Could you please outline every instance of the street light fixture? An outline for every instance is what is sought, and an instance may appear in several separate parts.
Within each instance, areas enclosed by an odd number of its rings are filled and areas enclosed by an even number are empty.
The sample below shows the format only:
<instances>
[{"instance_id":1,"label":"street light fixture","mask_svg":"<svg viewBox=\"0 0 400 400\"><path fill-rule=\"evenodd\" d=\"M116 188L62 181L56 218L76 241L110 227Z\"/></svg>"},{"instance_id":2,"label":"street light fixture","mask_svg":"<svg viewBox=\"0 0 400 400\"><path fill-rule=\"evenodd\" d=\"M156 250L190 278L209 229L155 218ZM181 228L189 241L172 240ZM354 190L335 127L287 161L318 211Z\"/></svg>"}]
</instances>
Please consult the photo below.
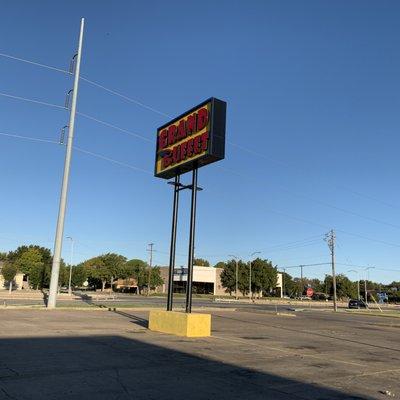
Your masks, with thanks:
<instances>
[{"instance_id":1,"label":"street light fixture","mask_svg":"<svg viewBox=\"0 0 400 400\"><path fill-rule=\"evenodd\" d=\"M252 268L251 264L252 262L252 258L257 254L261 254L261 252L259 251L257 251L250 254L249 269L249 299L251 302L252 296L252 291L251 287L252 279Z\"/></svg>"},{"instance_id":2,"label":"street light fixture","mask_svg":"<svg viewBox=\"0 0 400 400\"><path fill-rule=\"evenodd\" d=\"M373 269L376 267L368 267L364 269L366 274L365 277L364 283L365 295L365 302L368 306L367 288L367 281L369 277L369 272L367 272L371 269Z\"/></svg>"},{"instance_id":3,"label":"street light fixture","mask_svg":"<svg viewBox=\"0 0 400 400\"><path fill-rule=\"evenodd\" d=\"M228 257L232 257L235 261L236 266L235 273L236 280L235 287L235 297L237 301L238 299L238 263L239 257L238 257L234 255L228 255Z\"/></svg>"},{"instance_id":4,"label":"street light fixture","mask_svg":"<svg viewBox=\"0 0 400 400\"><path fill-rule=\"evenodd\" d=\"M70 262L69 280L68 291L68 293L71 297L72 293L72 289L71 285L72 279L72 270L73 258L74 242L73 238L69 236L67 236L66 239L68 239L71 241L71 245Z\"/></svg>"},{"instance_id":5,"label":"street light fixture","mask_svg":"<svg viewBox=\"0 0 400 400\"><path fill-rule=\"evenodd\" d=\"M355 270L348 270L348 272L352 272L357 274L357 286L358 300L360 300L360 286L359 271Z\"/></svg>"}]
</instances>

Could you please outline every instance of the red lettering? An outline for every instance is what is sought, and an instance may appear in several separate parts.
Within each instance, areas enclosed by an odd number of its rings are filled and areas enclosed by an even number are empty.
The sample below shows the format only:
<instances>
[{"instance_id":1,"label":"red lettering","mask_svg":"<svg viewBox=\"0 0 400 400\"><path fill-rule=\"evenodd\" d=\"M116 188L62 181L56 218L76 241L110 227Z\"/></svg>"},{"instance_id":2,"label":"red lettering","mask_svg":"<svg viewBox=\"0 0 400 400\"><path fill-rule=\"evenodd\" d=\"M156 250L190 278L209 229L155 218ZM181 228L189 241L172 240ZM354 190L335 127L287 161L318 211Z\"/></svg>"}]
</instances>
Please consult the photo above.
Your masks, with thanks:
<instances>
[{"instance_id":1,"label":"red lettering","mask_svg":"<svg viewBox=\"0 0 400 400\"><path fill-rule=\"evenodd\" d=\"M159 135L159 151L167 146L167 130L165 129L161 131Z\"/></svg>"},{"instance_id":2,"label":"red lettering","mask_svg":"<svg viewBox=\"0 0 400 400\"><path fill-rule=\"evenodd\" d=\"M208 141L209 135L207 131L200 136L201 138L201 149L202 151L206 151L208 147Z\"/></svg>"},{"instance_id":3,"label":"red lettering","mask_svg":"<svg viewBox=\"0 0 400 400\"><path fill-rule=\"evenodd\" d=\"M189 139L187 142L187 155L188 157L192 157L193 155L193 139Z\"/></svg>"},{"instance_id":4,"label":"red lettering","mask_svg":"<svg viewBox=\"0 0 400 400\"><path fill-rule=\"evenodd\" d=\"M198 135L193 138L193 148L194 154L196 154L200 153L201 149L200 148L200 136Z\"/></svg>"},{"instance_id":5,"label":"red lettering","mask_svg":"<svg viewBox=\"0 0 400 400\"><path fill-rule=\"evenodd\" d=\"M181 159L182 161L186 159L187 157L187 142L183 142L181 145Z\"/></svg>"},{"instance_id":6,"label":"red lettering","mask_svg":"<svg viewBox=\"0 0 400 400\"><path fill-rule=\"evenodd\" d=\"M188 116L186 122L186 131L187 135L189 135L195 133L196 129L196 115L195 113L193 114Z\"/></svg>"},{"instance_id":7,"label":"red lettering","mask_svg":"<svg viewBox=\"0 0 400 400\"><path fill-rule=\"evenodd\" d=\"M168 129L168 144L169 146L175 143L176 139L176 135L177 127L175 125L171 125Z\"/></svg>"},{"instance_id":8,"label":"red lettering","mask_svg":"<svg viewBox=\"0 0 400 400\"><path fill-rule=\"evenodd\" d=\"M168 168L171 164L172 162L171 151L166 151L163 156L162 161L162 169Z\"/></svg>"},{"instance_id":9,"label":"red lettering","mask_svg":"<svg viewBox=\"0 0 400 400\"><path fill-rule=\"evenodd\" d=\"M173 162L174 164L179 162L180 160L180 145L173 147L173 154L172 159L173 157Z\"/></svg>"},{"instance_id":10,"label":"red lettering","mask_svg":"<svg viewBox=\"0 0 400 400\"><path fill-rule=\"evenodd\" d=\"M208 112L207 108L202 108L198 111L197 122L197 131L200 131L205 128L208 122Z\"/></svg>"},{"instance_id":11,"label":"red lettering","mask_svg":"<svg viewBox=\"0 0 400 400\"><path fill-rule=\"evenodd\" d=\"M181 120L179 123L177 130L177 140L180 140L185 138L186 137L185 122L184 120Z\"/></svg>"}]
</instances>

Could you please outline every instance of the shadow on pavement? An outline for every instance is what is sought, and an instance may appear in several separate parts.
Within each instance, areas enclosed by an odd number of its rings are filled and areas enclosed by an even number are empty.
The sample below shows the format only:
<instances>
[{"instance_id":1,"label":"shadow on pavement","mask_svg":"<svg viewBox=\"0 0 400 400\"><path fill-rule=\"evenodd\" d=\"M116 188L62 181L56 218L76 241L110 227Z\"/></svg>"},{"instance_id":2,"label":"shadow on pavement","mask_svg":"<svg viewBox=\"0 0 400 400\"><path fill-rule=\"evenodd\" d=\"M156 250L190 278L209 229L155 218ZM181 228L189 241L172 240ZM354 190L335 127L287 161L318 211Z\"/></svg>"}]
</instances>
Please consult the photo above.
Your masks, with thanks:
<instances>
[{"instance_id":1,"label":"shadow on pavement","mask_svg":"<svg viewBox=\"0 0 400 400\"><path fill-rule=\"evenodd\" d=\"M0 399L121 399L189 400L228 399L252 400L311 399L315 400L356 399L372 399L368 397L359 397L318 386L200 357L148 343L144 340L132 339L116 336L77 336L73 337L53 337L0 339ZM154 334L147 338L153 340L158 336ZM161 341L164 335L159 335Z\"/></svg>"}]
</instances>

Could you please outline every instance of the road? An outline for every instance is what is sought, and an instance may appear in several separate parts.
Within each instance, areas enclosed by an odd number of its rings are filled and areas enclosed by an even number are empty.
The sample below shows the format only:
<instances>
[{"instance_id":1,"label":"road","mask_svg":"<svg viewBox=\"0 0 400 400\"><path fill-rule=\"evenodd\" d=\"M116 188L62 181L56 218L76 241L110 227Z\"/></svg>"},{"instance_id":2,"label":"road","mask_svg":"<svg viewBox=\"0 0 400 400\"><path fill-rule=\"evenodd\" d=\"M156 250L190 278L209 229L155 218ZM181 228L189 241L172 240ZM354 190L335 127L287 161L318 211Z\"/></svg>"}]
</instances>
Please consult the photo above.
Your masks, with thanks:
<instances>
[{"instance_id":1,"label":"road","mask_svg":"<svg viewBox=\"0 0 400 400\"><path fill-rule=\"evenodd\" d=\"M101 293L85 292L76 292L76 296L71 299L65 295L59 296L57 303L60 306L71 306L71 305L83 307L91 304L108 306L111 307L115 306L150 307L166 307L166 297L144 296L140 296L118 293L114 293L110 296ZM238 301L225 299L221 301L217 301L207 298L199 298L193 297L193 307L229 308L258 309L262 310L281 311L293 308L316 308L320 309L323 308L330 309L330 305L320 304L316 305L315 303L308 301L301 302L294 305L282 304L273 304L265 302L261 304L255 303L249 303L247 299ZM35 293L31 295L27 292L25 297L20 293L14 298L9 298L8 294L5 290L4 293L0 293L0 305L25 305L23 306L34 305L39 306L44 304L44 297L39 293ZM185 298L177 295L174 299L174 307L178 309L185 307Z\"/></svg>"}]
</instances>

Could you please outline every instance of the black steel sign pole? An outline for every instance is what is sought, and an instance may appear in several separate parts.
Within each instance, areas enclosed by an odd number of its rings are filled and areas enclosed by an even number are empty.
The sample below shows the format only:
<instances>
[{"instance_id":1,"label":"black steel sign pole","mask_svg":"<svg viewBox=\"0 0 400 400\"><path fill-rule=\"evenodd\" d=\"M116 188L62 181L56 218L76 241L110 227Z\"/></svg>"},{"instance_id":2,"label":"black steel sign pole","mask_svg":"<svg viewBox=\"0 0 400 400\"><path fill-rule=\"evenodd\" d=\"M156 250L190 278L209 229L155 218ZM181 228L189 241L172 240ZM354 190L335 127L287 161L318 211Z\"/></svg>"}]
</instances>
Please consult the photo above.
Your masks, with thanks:
<instances>
[{"instance_id":1,"label":"black steel sign pole","mask_svg":"<svg viewBox=\"0 0 400 400\"><path fill-rule=\"evenodd\" d=\"M180 179L180 175L176 175L174 182L170 182L174 187L173 213L172 222L171 239L170 250L169 271L168 290L167 311L172 311L173 301L173 283L175 264L176 241L177 223L178 212L179 200Z\"/></svg>"},{"instance_id":2,"label":"black steel sign pole","mask_svg":"<svg viewBox=\"0 0 400 400\"><path fill-rule=\"evenodd\" d=\"M187 277L186 294L186 312L191 314L192 302L192 292L193 270L194 247L195 235L196 209L197 191L197 177L198 171L197 167L193 168L191 191L192 189L191 204L191 210L190 229L189 244L188 267Z\"/></svg>"}]
</instances>

